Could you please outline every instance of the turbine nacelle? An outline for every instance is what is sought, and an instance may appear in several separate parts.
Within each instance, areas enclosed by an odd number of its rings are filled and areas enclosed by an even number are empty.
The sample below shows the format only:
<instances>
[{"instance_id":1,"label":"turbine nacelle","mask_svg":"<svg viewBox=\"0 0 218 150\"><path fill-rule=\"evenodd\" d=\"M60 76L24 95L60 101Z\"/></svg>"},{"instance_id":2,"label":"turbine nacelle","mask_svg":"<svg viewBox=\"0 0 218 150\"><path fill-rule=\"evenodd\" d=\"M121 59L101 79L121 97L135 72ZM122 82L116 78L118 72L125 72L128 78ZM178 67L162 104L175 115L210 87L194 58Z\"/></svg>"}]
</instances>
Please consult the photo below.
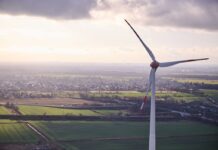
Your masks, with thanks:
<instances>
[{"instance_id":1,"label":"turbine nacelle","mask_svg":"<svg viewBox=\"0 0 218 150\"><path fill-rule=\"evenodd\" d=\"M143 109L148 97L148 94L151 88L151 98L150 117L149 134L149 150L156 150L156 139L155 122L156 124L155 117L155 90L156 92L155 85L155 73L157 68L160 67L169 67L177 64L189 62L196 61L206 60L209 58L194 59L184 60L168 62L162 62L160 63L156 61L155 56L148 46L146 45L135 30L129 23L127 20L125 20L126 22L135 34L147 52L151 58L152 62L150 65L152 69L151 69L147 86L146 93L144 100L141 106L141 110Z\"/></svg>"},{"instance_id":2,"label":"turbine nacelle","mask_svg":"<svg viewBox=\"0 0 218 150\"><path fill-rule=\"evenodd\" d=\"M156 61L154 61L150 64L151 68L156 69L160 66L160 63Z\"/></svg>"}]
</instances>

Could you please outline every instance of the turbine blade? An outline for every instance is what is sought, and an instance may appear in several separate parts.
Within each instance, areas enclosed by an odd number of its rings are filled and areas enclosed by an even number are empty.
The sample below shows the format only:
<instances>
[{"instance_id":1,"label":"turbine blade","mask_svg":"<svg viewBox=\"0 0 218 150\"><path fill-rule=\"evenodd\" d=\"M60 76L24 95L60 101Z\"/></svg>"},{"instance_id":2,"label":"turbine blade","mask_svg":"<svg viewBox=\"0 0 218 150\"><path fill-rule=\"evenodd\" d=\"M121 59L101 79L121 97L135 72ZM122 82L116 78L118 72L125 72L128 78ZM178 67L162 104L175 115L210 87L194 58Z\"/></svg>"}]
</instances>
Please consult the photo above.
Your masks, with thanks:
<instances>
[{"instance_id":1,"label":"turbine blade","mask_svg":"<svg viewBox=\"0 0 218 150\"><path fill-rule=\"evenodd\" d=\"M146 50L153 61L155 61L155 57L151 50L149 48L143 41L135 30L126 19L125 21L129 26L138 38Z\"/></svg>"},{"instance_id":2,"label":"turbine blade","mask_svg":"<svg viewBox=\"0 0 218 150\"><path fill-rule=\"evenodd\" d=\"M160 67L167 67L175 65L181 63L185 63L195 61L207 60L210 58L203 58L199 59L195 59L185 60L178 61L166 62L160 63Z\"/></svg>"},{"instance_id":3,"label":"turbine blade","mask_svg":"<svg viewBox=\"0 0 218 150\"><path fill-rule=\"evenodd\" d=\"M146 93L144 99L144 100L141 105L140 110L143 110L145 103L146 99L147 101L148 93L149 93L152 82L152 77L155 71L154 69L151 69L148 80L147 85Z\"/></svg>"}]
</instances>

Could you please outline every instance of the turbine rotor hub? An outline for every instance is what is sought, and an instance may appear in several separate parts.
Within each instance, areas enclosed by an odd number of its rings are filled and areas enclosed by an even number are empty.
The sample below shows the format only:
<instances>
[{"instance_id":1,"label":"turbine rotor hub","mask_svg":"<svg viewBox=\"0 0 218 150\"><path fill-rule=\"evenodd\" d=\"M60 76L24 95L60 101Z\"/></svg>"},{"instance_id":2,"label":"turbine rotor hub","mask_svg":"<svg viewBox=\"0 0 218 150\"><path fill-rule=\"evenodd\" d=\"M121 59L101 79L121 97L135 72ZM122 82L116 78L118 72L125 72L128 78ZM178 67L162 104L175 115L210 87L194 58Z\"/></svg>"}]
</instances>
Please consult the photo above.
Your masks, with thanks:
<instances>
[{"instance_id":1,"label":"turbine rotor hub","mask_svg":"<svg viewBox=\"0 0 218 150\"><path fill-rule=\"evenodd\" d=\"M157 69L159 66L160 65L159 62L155 61L153 61L150 65L152 68Z\"/></svg>"}]
</instances>

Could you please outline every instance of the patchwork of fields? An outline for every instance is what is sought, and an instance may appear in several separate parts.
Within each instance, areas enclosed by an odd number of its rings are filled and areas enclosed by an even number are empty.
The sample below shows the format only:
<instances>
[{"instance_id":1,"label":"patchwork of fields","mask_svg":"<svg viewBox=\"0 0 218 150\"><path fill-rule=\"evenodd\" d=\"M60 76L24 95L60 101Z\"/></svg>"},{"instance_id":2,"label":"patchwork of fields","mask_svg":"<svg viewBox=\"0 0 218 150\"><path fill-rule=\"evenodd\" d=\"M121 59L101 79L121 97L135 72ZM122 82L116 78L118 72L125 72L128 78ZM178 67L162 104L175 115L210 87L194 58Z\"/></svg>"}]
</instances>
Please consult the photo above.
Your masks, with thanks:
<instances>
[{"instance_id":1,"label":"patchwork of fields","mask_svg":"<svg viewBox=\"0 0 218 150\"><path fill-rule=\"evenodd\" d=\"M5 114L11 114L11 113L8 109L3 106L0 106L0 114L4 115Z\"/></svg>"},{"instance_id":2,"label":"patchwork of fields","mask_svg":"<svg viewBox=\"0 0 218 150\"><path fill-rule=\"evenodd\" d=\"M69 98L30 98L26 99L26 98L24 99L12 99L11 98L10 103L12 103L20 105L42 105L46 106L55 105L82 105L87 104L85 105L92 104L102 104L99 102L94 102L83 99L79 99L75 98L77 99ZM4 100L0 100L0 104L5 104L9 101L2 99Z\"/></svg>"},{"instance_id":3,"label":"patchwork of fields","mask_svg":"<svg viewBox=\"0 0 218 150\"><path fill-rule=\"evenodd\" d=\"M19 111L24 115L60 115L77 116L108 116L119 115L119 116L128 114L128 111L126 110L97 110L79 109L75 109L57 108L52 107L38 106L34 106L20 105L19 107Z\"/></svg>"},{"instance_id":4,"label":"patchwork of fields","mask_svg":"<svg viewBox=\"0 0 218 150\"><path fill-rule=\"evenodd\" d=\"M32 106L20 105L19 107L19 111L24 115L73 115L77 116L81 115L90 116L96 116L100 115L100 114L90 110L86 110L72 109L53 108L53 107L36 106Z\"/></svg>"},{"instance_id":5,"label":"patchwork of fields","mask_svg":"<svg viewBox=\"0 0 218 150\"><path fill-rule=\"evenodd\" d=\"M30 123L49 138L56 143L61 147L67 150L88 150L86 149L95 150L139 150L143 149L148 146L148 134L149 130L148 122L122 122L100 121L31 121ZM186 121L181 121L177 122L157 122L157 150L184 150L188 149L197 150L202 150L206 149L211 150L216 150L218 143L218 129L216 126L204 124L196 122ZM0 123L1 126L0 131L0 143L21 144L34 144L38 141L38 137L31 129L27 127L25 123L7 120L1 120Z\"/></svg>"},{"instance_id":6,"label":"patchwork of fields","mask_svg":"<svg viewBox=\"0 0 218 150\"><path fill-rule=\"evenodd\" d=\"M149 145L147 145L148 135L148 122L145 123L141 122L106 122L96 121L92 122L82 121L63 121L65 122L55 121L50 122L44 121L33 121L32 124L45 133L49 137L54 140L58 141L63 147L70 150L71 149L84 150L88 149L93 150L127 150L135 149L138 150L143 149ZM185 121L181 121L177 122L157 122L157 140L158 150L184 150L192 148L194 150L201 150L206 149L215 150L218 145L218 129L216 126L206 125L201 123Z\"/></svg>"},{"instance_id":7,"label":"patchwork of fields","mask_svg":"<svg viewBox=\"0 0 218 150\"><path fill-rule=\"evenodd\" d=\"M57 108L53 107L39 106L33 106L23 105L19 105L19 111L20 111L22 115L63 115L80 116L108 116L119 115L119 116L128 114L128 111L126 110L97 110L79 109L75 109Z\"/></svg>"},{"instance_id":8,"label":"patchwork of fields","mask_svg":"<svg viewBox=\"0 0 218 150\"><path fill-rule=\"evenodd\" d=\"M203 94L207 97L212 98L213 101L218 102L218 90L210 90L202 89L199 91L203 92Z\"/></svg>"},{"instance_id":9,"label":"patchwork of fields","mask_svg":"<svg viewBox=\"0 0 218 150\"><path fill-rule=\"evenodd\" d=\"M145 131L146 133L148 132L143 123L127 122L118 122L98 121L93 121L89 122L85 121L49 121L51 122L45 121L32 121L31 123L42 131L44 131L50 138L62 141L76 140L80 140L89 139L87 140L98 138L109 138L130 137L144 137ZM64 126L64 131L63 129Z\"/></svg>"},{"instance_id":10,"label":"patchwork of fields","mask_svg":"<svg viewBox=\"0 0 218 150\"><path fill-rule=\"evenodd\" d=\"M218 84L218 80L210 80L195 78L169 78L171 79L178 82L183 83L198 83L203 84L201 83L208 84Z\"/></svg>"},{"instance_id":11,"label":"patchwork of fields","mask_svg":"<svg viewBox=\"0 0 218 150\"><path fill-rule=\"evenodd\" d=\"M30 129L27 127L25 123L18 122L14 121L6 120L0 120L0 144L3 143L11 143L9 144L18 143L36 143L38 139L37 140L37 135Z\"/></svg>"},{"instance_id":12,"label":"patchwork of fields","mask_svg":"<svg viewBox=\"0 0 218 150\"><path fill-rule=\"evenodd\" d=\"M205 100L205 97L197 96L193 94L189 93L186 93L174 91L157 91L156 93L156 97L159 99L164 100L169 99L177 101L183 101L187 102L196 101L196 100L199 101ZM112 92L102 91L101 93L97 92L93 92L89 93L89 97L94 97L98 98L102 97L111 98L118 98L125 99L123 98L130 99L136 98L140 99L143 99L144 95L145 97L145 92L131 91L124 91ZM152 93L149 93L149 97L151 94Z\"/></svg>"},{"instance_id":13,"label":"patchwork of fields","mask_svg":"<svg viewBox=\"0 0 218 150\"><path fill-rule=\"evenodd\" d=\"M149 122L107 121L27 121L48 138L49 142L53 142L63 149L68 150L140 150L148 148L148 142ZM188 121L173 121L165 122L161 121L156 124L157 130L157 150L217 150L218 144L218 128L215 126L198 122ZM77 92L66 91L66 92L59 93L60 98L45 99L29 99L11 100L19 104L18 107L22 115L61 115L84 116L106 116L121 115L125 116L129 113L128 110L104 110L74 109L68 109L51 107L47 107L47 105L55 105L62 106L66 105L103 106L101 101L95 101L80 99L79 93ZM26 122L20 122L9 120L0 120L0 147L5 144L36 145L39 141L40 137L34 130L27 126ZM172 91L157 91L156 97L160 100L171 100L187 102L198 101L208 101L208 100L216 102L218 101L218 91L216 90L200 89L198 94L194 93L187 93ZM145 94L144 92L132 91L93 91L88 93L88 96L94 98L110 98L114 99L119 98L124 100L133 99L142 99ZM176 79L177 82L184 83L191 83L218 84L218 81L213 80L185 79L184 80ZM4 107L5 106L0 106L0 115L11 114L11 110ZM74 97L78 99L65 98L67 97ZM2 101L0 102L4 103L7 101Z\"/></svg>"}]
</instances>

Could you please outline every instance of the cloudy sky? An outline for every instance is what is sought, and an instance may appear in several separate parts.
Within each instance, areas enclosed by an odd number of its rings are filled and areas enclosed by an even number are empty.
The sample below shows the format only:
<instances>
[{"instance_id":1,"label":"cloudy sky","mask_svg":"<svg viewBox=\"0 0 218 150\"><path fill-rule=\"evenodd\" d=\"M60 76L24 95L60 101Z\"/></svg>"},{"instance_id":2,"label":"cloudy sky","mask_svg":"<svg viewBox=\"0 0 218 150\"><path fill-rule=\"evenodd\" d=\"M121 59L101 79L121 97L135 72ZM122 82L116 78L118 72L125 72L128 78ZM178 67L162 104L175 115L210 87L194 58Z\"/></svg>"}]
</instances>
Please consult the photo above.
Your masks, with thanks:
<instances>
[{"instance_id":1,"label":"cloudy sky","mask_svg":"<svg viewBox=\"0 0 218 150\"><path fill-rule=\"evenodd\" d=\"M119 0L0 0L0 62L80 62L109 63L148 63L150 60L146 52L136 37L124 21L124 18L128 20L137 31L145 42L153 51L159 61L167 61L181 59L186 59L204 57L208 57L211 59L203 64L218 65L218 0Z\"/></svg>"}]
</instances>

